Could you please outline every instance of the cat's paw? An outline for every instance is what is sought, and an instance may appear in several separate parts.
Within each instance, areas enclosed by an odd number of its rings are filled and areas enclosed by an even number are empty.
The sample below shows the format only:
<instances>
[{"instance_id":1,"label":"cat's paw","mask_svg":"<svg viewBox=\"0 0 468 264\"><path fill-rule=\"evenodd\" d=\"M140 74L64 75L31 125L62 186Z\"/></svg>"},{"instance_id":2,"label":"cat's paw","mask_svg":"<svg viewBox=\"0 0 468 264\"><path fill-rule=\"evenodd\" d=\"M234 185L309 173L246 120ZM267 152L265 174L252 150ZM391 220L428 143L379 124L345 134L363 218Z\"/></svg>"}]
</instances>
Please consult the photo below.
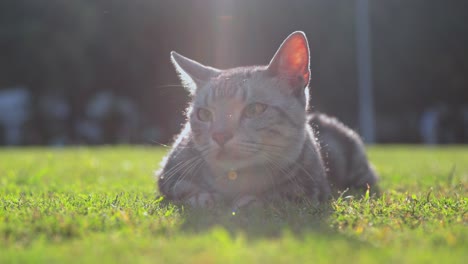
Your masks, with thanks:
<instances>
[{"instance_id":1,"label":"cat's paw","mask_svg":"<svg viewBox=\"0 0 468 264\"><path fill-rule=\"evenodd\" d=\"M263 201L258 198L257 196L251 195L243 195L239 197L233 202L232 209L233 212L237 212L239 209L243 209L250 208L248 209L255 208L260 208L264 206L264 205Z\"/></svg>"},{"instance_id":2,"label":"cat's paw","mask_svg":"<svg viewBox=\"0 0 468 264\"><path fill-rule=\"evenodd\" d=\"M211 209L215 207L217 199L217 195L213 193L206 192L202 192L193 195L189 198L188 198L187 202L191 207L198 208L202 208Z\"/></svg>"}]
</instances>

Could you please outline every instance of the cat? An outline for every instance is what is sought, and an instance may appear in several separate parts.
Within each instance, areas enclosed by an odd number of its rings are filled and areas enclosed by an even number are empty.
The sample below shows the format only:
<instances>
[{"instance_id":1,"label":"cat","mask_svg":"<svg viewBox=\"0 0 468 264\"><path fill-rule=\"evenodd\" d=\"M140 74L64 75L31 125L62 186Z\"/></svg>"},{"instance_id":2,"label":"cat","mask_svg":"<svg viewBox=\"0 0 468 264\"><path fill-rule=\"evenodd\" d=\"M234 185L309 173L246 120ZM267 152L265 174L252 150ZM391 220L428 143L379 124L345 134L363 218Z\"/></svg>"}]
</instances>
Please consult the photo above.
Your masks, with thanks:
<instances>
[{"instance_id":1,"label":"cat","mask_svg":"<svg viewBox=\"0 0 468 264\"><path fill-rule=\"evenodd\" d=\"M308 114L310 69L308 40L303 32L295 31L285 39L267 66L252 66L222 70L203 65L172 51L171 59L185 88L191 93L192 100L186 112L187 122L175 141L171 150L161 163L161 168L157 173L160 193L169 200L197 207L212 207L226 202L235 210L254 204L259 205L285 200L292 201L310 201L317 204L328 201L334 193L350 188L365 189L376 185L378 177L367 159L362 141L356 133L334 118L318 113Z\"/></svg>"}]
</instances>

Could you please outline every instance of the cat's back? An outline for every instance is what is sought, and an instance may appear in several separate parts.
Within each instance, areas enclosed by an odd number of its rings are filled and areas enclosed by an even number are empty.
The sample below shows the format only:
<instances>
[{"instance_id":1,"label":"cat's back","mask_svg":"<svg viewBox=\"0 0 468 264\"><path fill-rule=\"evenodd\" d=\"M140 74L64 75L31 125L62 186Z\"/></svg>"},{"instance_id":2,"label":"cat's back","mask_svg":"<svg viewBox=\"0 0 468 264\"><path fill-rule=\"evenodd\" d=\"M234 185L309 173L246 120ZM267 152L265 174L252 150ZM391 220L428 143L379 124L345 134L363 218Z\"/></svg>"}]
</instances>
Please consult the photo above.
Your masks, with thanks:
<instances>
[{"instance_id":1,"label":"cat's back","mask_svg":"<svg viewBox=\"0 0 468 264\"><path fill-rule=\"evenodd\" d=\"M367 185L372 186L377 183L377 176L368 161L365 150L364 144L358 134L335 118L319 113L314 113L309 116L309 122L320 145L320 150L327 172L327 176L330 184L333 189L342 190L349 188L366 189Z\"/></svg>"}]
</instances>

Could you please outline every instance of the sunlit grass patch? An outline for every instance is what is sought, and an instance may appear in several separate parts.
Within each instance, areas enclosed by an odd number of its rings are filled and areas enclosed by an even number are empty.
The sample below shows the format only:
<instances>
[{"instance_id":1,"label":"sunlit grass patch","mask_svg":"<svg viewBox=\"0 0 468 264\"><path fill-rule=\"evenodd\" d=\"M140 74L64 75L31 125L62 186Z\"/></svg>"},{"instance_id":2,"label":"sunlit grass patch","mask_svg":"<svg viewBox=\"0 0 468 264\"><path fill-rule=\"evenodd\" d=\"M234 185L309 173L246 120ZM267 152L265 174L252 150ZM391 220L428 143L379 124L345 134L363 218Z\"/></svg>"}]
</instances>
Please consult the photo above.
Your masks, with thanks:
<instances>
[{"instance_id":1,"label":"sunlit grass patch","mask_svg":"<svg viewBox=\"0 0 468 264\"><path fill-rule=\"evenodd\" d=\"M391 147L371 147L369 155L381 177L382 194L379 198L345 193L326 206L320 207L286 204L261 210L241 210L234 215L223 207L212 211L191 209L173 205L157 196L153 174L166 150L157 148L125 147L52 149L47 148L6 149L0 150L0 263L21 262L44 262L161 263L171 262L184 263L237 263L241 262L278 263L307 262L418 263L463 263L467 257L468 237L468 149L464 147L434 148L395 146Z\"/></svg>"}]
</instances>

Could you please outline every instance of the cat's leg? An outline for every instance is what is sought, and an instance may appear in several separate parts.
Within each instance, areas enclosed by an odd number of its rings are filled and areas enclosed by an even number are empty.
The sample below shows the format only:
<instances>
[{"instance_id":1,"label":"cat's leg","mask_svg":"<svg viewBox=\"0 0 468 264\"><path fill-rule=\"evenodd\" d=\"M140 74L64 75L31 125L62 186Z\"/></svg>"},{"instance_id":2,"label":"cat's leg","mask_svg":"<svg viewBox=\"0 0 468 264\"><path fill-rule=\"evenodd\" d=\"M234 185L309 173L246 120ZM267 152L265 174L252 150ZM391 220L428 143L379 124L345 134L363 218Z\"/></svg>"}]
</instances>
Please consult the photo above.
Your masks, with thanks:
<instances>
[{"instance_id":1,"label":"cat's leg","mask_svg":"<svg viewBox=\"0 0 468 264\"><path fill-rule=\"evenodd\" d=\"M189 181L181 181L176 183L170 188L160 188L162 193L169 199L179 203L188 205L192 207L203 208L213 208L221 200L221 196L217 193L211 192L204 190L197 185Z\"/></svg>"},{"instance_id":2,"label":"cat's leg","mask_svg":"<svg viewBox=\"0 0 468 264\"><path fill-rule=\"evenodd\" d=\"M264 201L259 197L255 195L246 194L242 194L235 198L232 204L232 212L236 212L241 209L252 208L262 208L264 205Z\"/></svg>"},{"instance_id":3,"label":"cat's leg","mask_svg":"<svg viewBox=\"0 0 468 264\"><path fill-rule=\"evenodd\" d=\"M210 209L215 207L219 200L219 195L215 193L206 192L202 192L194 195L189 198L188 199L186 203L192 207L199 208L205 208Z\"/></svg>"},{"instance_id":4,"label":"cat's leg","mask_svg":"<svg viewBox=\"0 0 468 264\"><path fill-rule=\"evenodd\" d=\"M176 146L163 161L161 165L162 169L157 172L158 180L158 185L160 193L167 199L182 204L186 204L195 207L204 207L209 208L214 206L221 197L206 188L203 188L203 174L208 173L204 168L203 161L199 154L190 147L184 145L182 146Z\"/></svg>"}]
</instances>

